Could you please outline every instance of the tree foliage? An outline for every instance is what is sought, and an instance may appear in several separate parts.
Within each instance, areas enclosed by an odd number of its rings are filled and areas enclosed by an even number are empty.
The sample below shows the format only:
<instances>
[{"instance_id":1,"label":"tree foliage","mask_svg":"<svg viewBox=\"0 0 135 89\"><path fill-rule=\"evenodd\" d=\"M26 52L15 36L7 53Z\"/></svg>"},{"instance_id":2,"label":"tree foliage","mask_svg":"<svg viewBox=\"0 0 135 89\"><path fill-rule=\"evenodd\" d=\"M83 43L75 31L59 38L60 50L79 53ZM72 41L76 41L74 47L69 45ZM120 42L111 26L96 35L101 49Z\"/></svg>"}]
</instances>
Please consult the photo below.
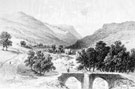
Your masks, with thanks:
<instances>
[{"instance_id":1,"label":"tree foliage","mask_svg":"<svg viewBox=\"0 0 135 89\"><path fill-rule=\"evenodd\" d=\"M64 53L64 46L63 45L59 45L58 49L59 53Z\"/></svg>"},{"instance_id":2,"label":"tree foliage","mask_svg":"<svg viewBox=\"0 0 135 89\"><path fill-rule=\"evenodd\" d=\"M22 41L20 42L21 46L25 47L26 46L26 42L24 41Z\"/></svg>"},{"instance_id":3,"label":"tree foliage","mask_svg":"<svg viewBox=\"0 0 135 89\"><path fill-rule=\"evenodd\" d=\"M129 64L126 62L130 61L130 58L129 53L126 49L124 45L121 45L123 44L119 41L116 41L115 43L111 45L111 48L107 56L106 57L104 63L105 61L106 66L105 71L106 71L116 72L114 71L118 72L116 71L121 72L127 72L128 69L127 68Z\"/></svg>"},{"instance_id":4,"label":"tree foliage","mask_svg":"<svg viewBox=\"0 0 135 89\"><path fill-rule=\"evenodd\" d=\"M88 66L88 57L86 53L86 50L84 49L82 50L79 52L78 51L78 56L76 60L77 60L78 64L79 62L80 64L78 68L79 70L83 69L90 70Z\"/></svg>"},{"instance_id":5,"label":"tree foliage","mask_svg":"<svg viewBox=\"0 0 135 89\"><path fill-rule=\"evenodd\" d=\"M101 41L99 41L98 43L97 41L95 48L89 48L81 50L81 52L78 52L77 62L81 64L79 65L78 69L80 70L85 68L86 70L91 71L92 68L94 72L95 68L97 70L111 72L123 72L121 73L126 72L126 73L133 72L134 72L135 68L135 49L132 49L130 52L126 50L126 47L120 42L122 41L117 41L113 44L111 46L107 46L105 42Z\"/></svg>"},{"instance_id":6,"label":"tree foliage","mask_svg":"<svg viewBox=\"0 0 135 89\"><path fill-rule=\"evenodd\" d=\"M51 48L52 48L52 52L55 53L56 51L56 45L52 45Z\"/></svg>"},{"instance_id":7,"label":"tree foliage","mask_svg":"<svg viewBox=\"0 0 135 89\"><path fill-rule=\"evenodd\" d=\"M38 74L42 75L46 73L44 72L48 72L52 70L55 70L55 66L54 68L52 61L52 57L48 54L49 55L44 55L41 51L33 52L35 51L31 51L28 53L28 57L25 61L26 66L30 67L32 71L33 71Z\"/></svg>"},{"instance_id":8,"label":"tree foliage","mask_svg":"<svg viewBox=\"0 0 135 89\"><path fill-rule=\"evenodd\" d=\"M12 41L9 39L11 39L11 35L7 32L3 32L0 34L0 38L3 46L3 51L5 47L6 49L7 50L9 46L12 46Z\"/></svg>"},{"instance_id":9,"label":"tree foliage","mask_svg":"<svg viewBox=\"0 0 135 89\"><path fill-rule=\"evenodd\" d=\"M97 59L96 65L98 70L102 71L103 67L104 67L104 63L103 63L105 58L107 55L110 49L110 47L105 45L107 44L106 43L102 41L98 41L100 42L97 42L95 48L97 56L96 54L96 61Z\"/></svg>"},{"instance_id":10,"label":"tree foliage","mask_svg":"<svg viewBox=\"0 0 135 89\"><path fill-rule=\"evenodd\" d=\"M45 46L41 43L38 44L39 47L42 47Z\"/></svg>"}]
</instances>

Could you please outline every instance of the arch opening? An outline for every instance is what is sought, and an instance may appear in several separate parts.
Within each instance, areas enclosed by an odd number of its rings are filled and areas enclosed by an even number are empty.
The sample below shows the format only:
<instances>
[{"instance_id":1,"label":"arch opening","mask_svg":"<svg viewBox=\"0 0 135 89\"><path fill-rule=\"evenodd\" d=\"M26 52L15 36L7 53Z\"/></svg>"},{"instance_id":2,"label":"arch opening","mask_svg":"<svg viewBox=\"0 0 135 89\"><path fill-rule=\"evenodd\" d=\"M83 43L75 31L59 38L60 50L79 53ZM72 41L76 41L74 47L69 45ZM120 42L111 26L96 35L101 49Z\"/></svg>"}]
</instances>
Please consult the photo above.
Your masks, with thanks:
<instances>
[{"instance_id":1,"label":"arch opening","mask_svg":"<svg viewBox=\"0 0 135 89\"><path fill-rule=\"evenodd\" d=\"M98 77L94 79L96 80L93 81L93 84L92 89L109 89L108 82L102 78Z\"/></svg>"},{"instance_id":2,"label":"arch opening","mask_svg":"<svg viewBox=\"0 0 135 89\"><path fill-rule=\"evenodd\" d=\"M74 77L70 77L66 80L65 84L67 88L68 87L70 89L81 89L81 82L77 79Z\"/></svg>"}]
</instances>

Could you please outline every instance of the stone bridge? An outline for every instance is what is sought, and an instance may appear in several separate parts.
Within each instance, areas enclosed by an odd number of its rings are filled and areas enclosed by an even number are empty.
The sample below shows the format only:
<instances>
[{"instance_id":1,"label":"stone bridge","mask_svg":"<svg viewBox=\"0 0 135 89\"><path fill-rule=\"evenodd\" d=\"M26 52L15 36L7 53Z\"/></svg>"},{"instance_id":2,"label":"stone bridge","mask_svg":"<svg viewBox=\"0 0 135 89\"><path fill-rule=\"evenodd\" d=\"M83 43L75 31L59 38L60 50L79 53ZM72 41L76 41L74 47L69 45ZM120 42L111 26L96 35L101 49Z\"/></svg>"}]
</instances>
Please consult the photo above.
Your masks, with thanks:
<instances>
[{"instance_id":1,"label":"stone bridge","mask_svg":"<svg viewBox=\"0 0 135 89\"><path fill-rule=\"evenodd\" d=\"M115 81L120 80L125 80L127 79L123 77L119 74L105 73L62 73L61 76L58 77L58 81L59 80L61 84L65 85L66 82L68 78L73 77L75 77L79 82L80 80L82 89L92 89L93 83L96 78L101 78L105 80L105 82L106 80L108 84L108 88L111 89L114 87Z\"/></svg>"}]
</instances>

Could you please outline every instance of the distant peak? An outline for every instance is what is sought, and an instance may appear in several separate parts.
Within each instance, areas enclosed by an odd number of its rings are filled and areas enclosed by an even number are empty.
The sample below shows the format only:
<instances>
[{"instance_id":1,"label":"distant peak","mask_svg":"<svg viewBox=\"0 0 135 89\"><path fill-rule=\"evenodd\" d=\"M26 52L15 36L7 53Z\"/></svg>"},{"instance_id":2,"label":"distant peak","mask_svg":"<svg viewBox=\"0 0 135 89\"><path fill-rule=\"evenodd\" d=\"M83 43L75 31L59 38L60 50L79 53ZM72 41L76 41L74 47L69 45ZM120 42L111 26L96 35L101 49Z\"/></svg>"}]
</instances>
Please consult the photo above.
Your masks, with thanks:
<instances>
[{"instance_id":1,"label":"distant peak","mask_svg":"<svg viewBox=\"0 0 135 89\"><path fill-rule=\"evenodd\" d=\"M116 23L112 22L114 23L108 23L103 25L103 27L110 26L111 25L115 25L128 24L135 24L135 21L124 21L126 22Z\"/></svg>"},{"instance_id":2,"label":"distant peak","mask_svg":"<svg viewBox=\"0 0 135 89\"><path fill-rule=\"evenodd\" d=\"M126 22L116 23L108 23L103 25L101 29L104 29L116 27L122 26L120 27L127 26L135 26L135 21L124 21Z\"/></svg>"}]
</instances>

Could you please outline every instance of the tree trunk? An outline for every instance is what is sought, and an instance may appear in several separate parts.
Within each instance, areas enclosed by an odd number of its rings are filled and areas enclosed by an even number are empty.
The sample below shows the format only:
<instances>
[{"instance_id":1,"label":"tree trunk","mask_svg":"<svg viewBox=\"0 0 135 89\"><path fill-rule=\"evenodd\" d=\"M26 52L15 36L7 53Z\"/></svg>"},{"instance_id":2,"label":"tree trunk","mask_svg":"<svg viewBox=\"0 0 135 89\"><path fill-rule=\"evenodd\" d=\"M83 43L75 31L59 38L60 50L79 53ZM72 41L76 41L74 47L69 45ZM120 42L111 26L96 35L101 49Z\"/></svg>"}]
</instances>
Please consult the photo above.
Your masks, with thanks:
<instances>
[{"instance_id":1,"label":"tree trunk","mask_svg":"<svg viewBox=\"0 0 135 89\"><path fill-rule=\"evenodd\" d=\"M4 52L4 46L3 44L3 49L2 49Z\"/></svg>"},{"instance_id":2,"label":"tree trunk","mask_svg":"<svg viewBox=\"0 0 135 89\"><path fill-rule=\"evenodd\" d=\"M95 71L95 67L93 67L93 73Z\"/></svg>"},{"instance_id":3,"label":"tree trunk","mask_svg":"<svg viewBox=\"0 0 135 89\"><path fill-rule=\"evenodd\" d=\"M8 48L6 45L6 50L7 52L7 48Z\"/></svg>"}]
</instances>

